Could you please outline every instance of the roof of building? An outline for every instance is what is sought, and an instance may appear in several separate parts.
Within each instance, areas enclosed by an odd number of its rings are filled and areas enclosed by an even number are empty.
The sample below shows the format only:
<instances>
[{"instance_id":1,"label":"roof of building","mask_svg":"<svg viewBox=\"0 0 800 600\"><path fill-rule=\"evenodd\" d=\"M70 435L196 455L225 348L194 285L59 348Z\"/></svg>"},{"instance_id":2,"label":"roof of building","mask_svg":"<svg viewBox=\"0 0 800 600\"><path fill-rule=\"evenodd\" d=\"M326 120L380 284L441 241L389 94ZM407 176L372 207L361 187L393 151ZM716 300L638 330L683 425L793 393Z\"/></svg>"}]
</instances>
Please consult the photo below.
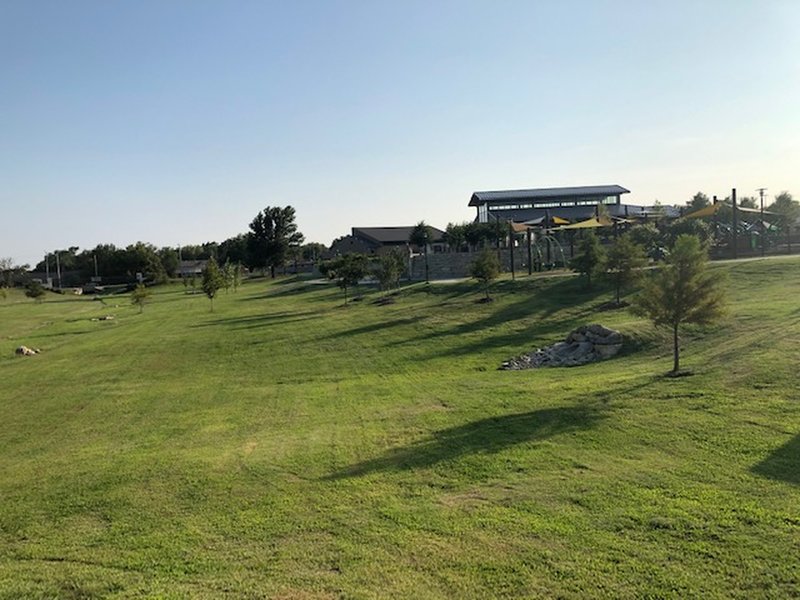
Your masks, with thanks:
<instances>
[{"instance_id":1,"label":"roof of building","mask_svg":"<svg viewBox=\"0 0 800 600\"><path fill-rule=\"evenodd\" d=\"M586 186L530 189L474 192L468 206L476 206L488 202L530 200L539 199L553 199L558 198L596 196L600 197L620 195L631 191L618 185L602 185L598 186Z\"/></svg>"},{"instance_id":2,"label":"roof of building","mask_svg":"<svg viewBox=\"0 0 800 600\"><path fill-rule=\"evenodd\" d=\"M414 226L399 226L397 227L356 227L352 228L352 235L366 239L379 244L400 243L407 243ZM434 227L429 226L433 233L431 241L436 242L441 241L445 232Z\"/></svg>"}]
</instances>

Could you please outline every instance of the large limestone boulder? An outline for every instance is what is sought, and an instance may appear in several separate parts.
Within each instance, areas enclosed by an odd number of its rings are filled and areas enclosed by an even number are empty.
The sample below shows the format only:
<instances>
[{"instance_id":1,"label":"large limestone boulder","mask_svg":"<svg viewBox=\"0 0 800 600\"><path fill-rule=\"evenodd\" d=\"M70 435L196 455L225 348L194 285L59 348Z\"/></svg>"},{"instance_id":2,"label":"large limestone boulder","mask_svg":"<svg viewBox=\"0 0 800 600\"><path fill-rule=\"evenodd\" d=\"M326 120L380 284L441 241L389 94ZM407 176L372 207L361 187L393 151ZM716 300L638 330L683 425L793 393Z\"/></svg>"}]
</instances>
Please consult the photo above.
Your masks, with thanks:
<instances>
[{"instance_id":1,"label":"large limestone boulder","mask_svg":"<svg viewBox=\"0 0 800 600\"><path fill-rule=\"evenodd\" d=\"M509 360L503 363L500 368L504 370L517 370L542 367L568 367L581 365L611 358L621 350L623 343L623 338L620 332L597 324L591 324L579 327L568 334L565 340Z\"/></svg>"}]
</instances>

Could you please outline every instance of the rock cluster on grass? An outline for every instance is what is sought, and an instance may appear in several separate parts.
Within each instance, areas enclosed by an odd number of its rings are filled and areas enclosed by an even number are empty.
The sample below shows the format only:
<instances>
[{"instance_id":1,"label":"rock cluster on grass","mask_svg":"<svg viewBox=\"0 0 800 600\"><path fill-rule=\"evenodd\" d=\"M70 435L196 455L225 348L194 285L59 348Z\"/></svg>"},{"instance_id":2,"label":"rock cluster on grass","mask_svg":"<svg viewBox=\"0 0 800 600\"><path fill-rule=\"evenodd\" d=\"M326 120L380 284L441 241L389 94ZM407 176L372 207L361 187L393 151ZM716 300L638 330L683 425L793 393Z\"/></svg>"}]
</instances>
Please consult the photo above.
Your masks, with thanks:
<instances>
[{"instance_id":1,"label":"rock cluster on grass","mask_svg":"<svg viewBox=\"0 0 800 600\"><path fill-rule=\"evenodd\" d=\"M21 356L32 356L40 353L42 350L30 348L23 345L16 348L15 353Z\"/></svg>"},{"instance_id":2,"label":"rock cluster on grass","mask_svg":"<svg viewBox=\"0 0 800 600\"><path fill-rule=\"evenodd\" d=\"M501 365L500 370L518 370L543 367L564 367L577 366L610 358L617 354L622 347L623 339L621 333L598 324L591 324L579 327L570 333L565 340L506 361Z\"/></svg>"}]
</instances>

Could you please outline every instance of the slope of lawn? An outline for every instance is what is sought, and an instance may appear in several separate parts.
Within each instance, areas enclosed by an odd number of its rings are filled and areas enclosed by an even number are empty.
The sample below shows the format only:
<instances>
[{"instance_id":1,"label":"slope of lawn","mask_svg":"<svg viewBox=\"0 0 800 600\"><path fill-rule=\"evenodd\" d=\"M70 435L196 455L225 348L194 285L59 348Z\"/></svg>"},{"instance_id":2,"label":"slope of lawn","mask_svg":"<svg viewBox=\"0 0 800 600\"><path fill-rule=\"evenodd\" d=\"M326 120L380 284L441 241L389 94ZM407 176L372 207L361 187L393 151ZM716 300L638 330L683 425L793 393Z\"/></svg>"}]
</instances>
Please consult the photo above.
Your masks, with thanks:
<instances>
[{"instance_id":1,"label":"slope of lawn","mask_svg":"<svg viewBox=\"0 0 800 600\"><path fill-rule=\"evenodd\" d=\"M141 315L124 296L104 300L48 295L40 305L13 293L0 307L0 598L106 597L231 598L741 597L787 597L800 594L800 392L800 259L785 259L718 265L729 274L730 315L714 328L686 331L682 365L695 371L691 378L662 378L671 365L669 340L625 311L597 311L611 296L606 288L587 293L575 277L526 277L496 285L496 302L480 305L474 284L410 285L388 306L375 305L376 291L344 308L337 288L301 280L252 280L235 293L221 293L211 313L208 300L177 286L158 288ZM592 321L619 328L630 337L626 354L606 362L570 369L506 372L495 369L507 357L559 340L575 326ZM42 355L23 358L12 355L17 344L42 348ZM113 314L111 322L90 319Z\"/></svg>"}]
</instances>

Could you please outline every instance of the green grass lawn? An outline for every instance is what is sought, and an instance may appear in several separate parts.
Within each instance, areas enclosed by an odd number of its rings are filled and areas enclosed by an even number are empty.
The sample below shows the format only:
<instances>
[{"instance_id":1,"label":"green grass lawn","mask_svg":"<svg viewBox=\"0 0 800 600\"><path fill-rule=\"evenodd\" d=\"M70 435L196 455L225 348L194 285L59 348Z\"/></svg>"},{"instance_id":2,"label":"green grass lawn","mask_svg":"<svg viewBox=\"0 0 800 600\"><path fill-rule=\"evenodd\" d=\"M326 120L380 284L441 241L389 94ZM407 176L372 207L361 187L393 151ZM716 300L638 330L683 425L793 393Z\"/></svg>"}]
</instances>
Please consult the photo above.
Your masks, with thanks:
<instances>
[{"instance_id":1,"label":"green grass lawn","mask_svg":"<svg viewBox=\"0 0 800 600\"><path fill-rule=\"evenodd\" d=\"M475 284L409 286L388 306L374 305L375 292L344 308L338 288L299 280L253 281L215 300L213 314L204 295L186 296L182 286L158 288L141 315L125 296L98 300L50 295L40 305L14 293L0 305L0 598L164 597L169 598L452 598L523 597L780 598L800 595L800 259L719 265L729 274L730 316L712 329L686 331L682 365L695 371L691 378L662 378L672 365L669 339L625 311L596 311L612 295L607 288L585 293L576 278L527 277L497 284L495 303L480 305ZM508 357L561 339L574 327L592 321L618 328L630 337L626 354L606 362L576 368L510 372L495 370ZM36 357L14 357L19 344L43 349ZM90 320L110 313L112 321Z\"/></svg>"}]
</instances>

